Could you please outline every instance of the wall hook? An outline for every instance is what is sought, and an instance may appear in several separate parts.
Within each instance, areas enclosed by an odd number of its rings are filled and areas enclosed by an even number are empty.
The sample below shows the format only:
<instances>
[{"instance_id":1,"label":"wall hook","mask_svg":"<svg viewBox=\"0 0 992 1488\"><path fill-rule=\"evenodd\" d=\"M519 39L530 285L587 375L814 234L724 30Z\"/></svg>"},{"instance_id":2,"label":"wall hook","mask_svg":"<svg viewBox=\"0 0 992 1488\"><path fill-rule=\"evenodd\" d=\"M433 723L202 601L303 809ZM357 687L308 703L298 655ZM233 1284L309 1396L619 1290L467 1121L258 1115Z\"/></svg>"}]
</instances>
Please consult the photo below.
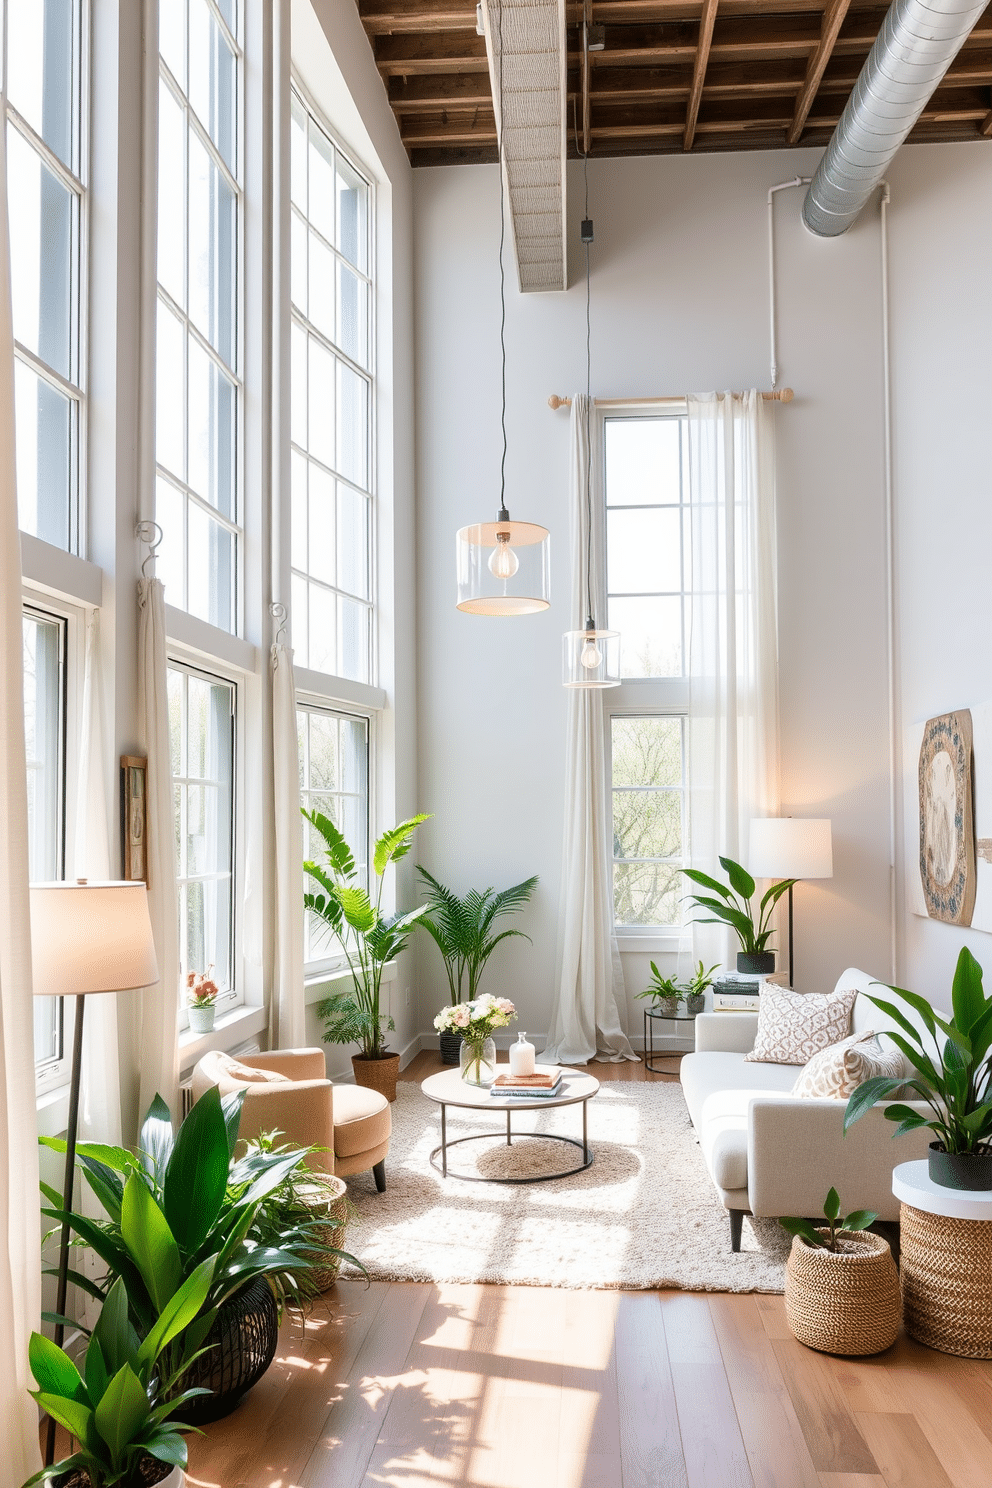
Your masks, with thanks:
<instances>
[{"instance_id":1,"label":"wall hook","mask_svg":"<svg viewBox=\"0 0 992 1488\"><path fill-rule=\"evenodd\" d=\"M153 576L148 573L148 565L155 563L164 535L162 527L156 521L145 519L136 523L135 534L138 540L149 545L149 551L142 563L141 570L142 576L146 579Z\"/></svg>"},{"instance_id":2,"label":"wall hook","mask_svg":"<svg viewBox=\"0 0 992 1488\"><path fill-rule=\"evenodd\" d=\"M285 644L288 621L288 612L286 606L279 602L272 602L269 607L270 614L276 623L276 628L273 640L273 645Z\"/></svg>"}]
</instances>

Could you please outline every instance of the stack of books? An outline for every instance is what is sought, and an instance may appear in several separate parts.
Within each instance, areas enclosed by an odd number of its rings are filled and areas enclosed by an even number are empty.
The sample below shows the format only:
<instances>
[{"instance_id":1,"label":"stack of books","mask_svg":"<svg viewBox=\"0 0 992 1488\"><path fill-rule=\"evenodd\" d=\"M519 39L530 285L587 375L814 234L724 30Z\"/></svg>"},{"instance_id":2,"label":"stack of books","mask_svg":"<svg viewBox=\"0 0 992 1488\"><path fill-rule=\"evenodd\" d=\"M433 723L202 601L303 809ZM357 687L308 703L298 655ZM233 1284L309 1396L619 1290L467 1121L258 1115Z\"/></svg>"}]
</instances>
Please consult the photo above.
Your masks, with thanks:
<instances>
[{"instance_id":1,"label":"stack of books","mask_svg":"<svg viewBox=\"0 0 992 1488\"><path fill-rule=\"evenodd\" d=\"M515 1076L508 1073L499 1074L490 1087L490 1095L501 1098L511 1096L530 1099L535 1098L553 1098L559 1094L562 1086L562 1077L560 1069L538 1066L533 1075Z\"/></svg>"},{"instance_id":2,"label":"stack of books","mask_svg":"<svg viewBox=\"0 0 992 1488\"><path fill-rule=\"evenodd\" d=\"M727 972L716 978L713 983L713 1011L754 1011L758 1009L762 978Z\"/></svg>"}]
</instances>

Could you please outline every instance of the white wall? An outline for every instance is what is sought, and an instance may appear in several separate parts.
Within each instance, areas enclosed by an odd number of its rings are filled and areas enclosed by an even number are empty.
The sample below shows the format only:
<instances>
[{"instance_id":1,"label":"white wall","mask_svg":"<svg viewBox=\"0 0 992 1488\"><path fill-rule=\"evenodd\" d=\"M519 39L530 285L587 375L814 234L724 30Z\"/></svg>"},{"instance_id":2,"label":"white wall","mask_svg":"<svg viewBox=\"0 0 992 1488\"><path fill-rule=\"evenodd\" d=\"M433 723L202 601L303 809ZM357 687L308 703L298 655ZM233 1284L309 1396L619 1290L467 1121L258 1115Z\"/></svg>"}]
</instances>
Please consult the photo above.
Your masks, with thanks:
<instances>
[{"instance_id":1,"label":"white wall","mask_svg":"<svg viewBox=\"0 0 992 1488\"><path fill-rule=\"evenodd\" d=\"M418 446L420 803L436 814L422 845L425 864L459 890L541 874L539 896L520 924L534 939L502 950L493 983L521 1006L520 1026L543 1034L548 1024L555 975L565 711L560 678L560 637L567 624L567 414L548 410L547 395L572 393L584 386L584 288L577 271L581 176L573 164L569 178L573 285L566 294L519 296L512 264L508 276L508 504L513 515L543 522L552 530L553 608L541 616L506 621L463 616L454 607L453 545L456 527L494 512L498 504L498 204L495 167L458 167L414 172ZM798 984L825 987L850 963L889 975L889 819L879 240L877 208L838 242L817 241L800 224L801 191L778 195L780 381L796 388L796 402L778 409L783 812L833 818L836 877L796 889ZM814 151L601 161L590 165L590 200L597 233L593 253L593 393L632 396L769 385L766 205L768 186L814 167ZM438 953L424 943L419 954L422 1029L445 997ZM625 957L633 1032L647 957ZM905 208L896 190L892 233L902 232Z\"/></svg>"}]
</instances>

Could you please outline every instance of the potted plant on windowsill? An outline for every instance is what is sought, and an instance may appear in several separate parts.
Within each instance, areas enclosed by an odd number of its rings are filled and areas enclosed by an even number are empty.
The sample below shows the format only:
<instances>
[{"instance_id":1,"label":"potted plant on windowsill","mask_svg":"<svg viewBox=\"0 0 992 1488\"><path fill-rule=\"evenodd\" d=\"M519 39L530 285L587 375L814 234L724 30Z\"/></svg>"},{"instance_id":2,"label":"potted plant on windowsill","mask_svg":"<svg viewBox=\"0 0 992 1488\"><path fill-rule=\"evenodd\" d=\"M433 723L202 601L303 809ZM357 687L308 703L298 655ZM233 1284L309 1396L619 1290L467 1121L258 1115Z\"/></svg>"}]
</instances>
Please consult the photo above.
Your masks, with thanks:
<instances>
[{"instance_id":1,"label":"potted plant on windowsill","mask_svg":"<svg viewBox=\"0 0 992 1488\"><path fill-rule=\"evenodd\" d=\"M189 972L186 979L187 993L187 1010L190 1030L197 1034L206 1034L214 1029L216 1007L216 1000L219 994L219 988L209 975L213 969L212 963L205 972Z\"/></svg>"},{"instance_id":2,"label":"potted plant on windowsill","mask_svg":"<svg viewBox=\"0 0 992 1488\"><path fill-rule=\"evenodd\" d=\"M403 950L412 931L428 912L426 904L406 913L383 916L381 905L386 869L409 853L414 831L428 816L420 814L383 833L374 846L372 867L378 881L374 901L360 882L354 856L339 829L322 813L303 809L302 814L322 842L327 862L306 861L303 868L317 888L304 894L305 906L339 942L347 960L353 983L351 990L334 994L319 1003L316 1010L325 1023L324 1042L359 1044L361 1053L351 1056L356 1083L382 1092L391 1101L395 1100L399 1057L386 1048L385 1033L394 1029L393 1019L381 1010L381 983L385 964Z\"/></svg>"},{"instance_id":3,"label":"potted plant on windowsill","mask_svg":"<svg viewBox=\"0 0 992 1488\"><path fill-rule=\"evenodd\" d=\"M941 1018L923 996L891 985L888 989L919 1015L925 1034L893 1002L867 994L871 1002L890 1016L903 1032L886 1031L914 1069L910 1078L875 1077L861 1084L849 1098L844 1123L846 1130L880 1100L911 1088L932 1111L928 1116L901 1102L885 1106L885 1118L898 1123L894 1136L927 1126L936 1134L929 1147L929 1176L933 1182L949 1188L977 1191L992 1189L992 998L984 993L982 968L966 946L960 952L952 984L952 1020ZM938 1029L946 1038L941 1045Z\"/></svg>"},{"instance_id":4,"label":"potted plant on windowsill","mask_svg":"<svg viewBox=\"0 0 992 1488\"><path fill-rule=\"evenodd\" d=\"M780 897L794 885L797 880L786 879L773 884L761 898L756 916L751 905L757 887L754 878L739 864L727 857L720 857L719 862L728 876L729 886L696 869L682 869L683 875L710 892L704 895L694 893L687 896L696 907L709 911L709 915L698 919L693 923L724 924L734 931L741 948L737 956L737 970L739 974L770 975L774 970L774 952L767 948L774 931L770 924L770 917Z\"/></svg>"},{"instance_id":5,"label":"potted plant on windowsill","mask_svg":"<svg viewBox=\"0 0 992 1488\"><path fill-rule=\"evenodd\" d=\"M653 998L653 1010L663 1017L673 1018L677 1017L679 1003L684 998L684 990L674 976L664 976L652 960L650 964L652 976L650 985L640 993L636 994L638 998Z\"/></svg>"},{"instance_id":6,"label":"potted plant on windowsill","mask_svg":"<svg viewBox=\"0 0 992 1488\"><path fill-rule=\"evenodd\" d=\"M427 913L421 922L436 943L444 962L452 1008L474 1000L479 994L481 978L487 963L499 943L507 938L518 936L529 939L522 931L513 928L495 932L496 922L504 915L522 910L529 900L538 882L536 875L499 893L490 887L483 891L470 890L462 898L443 885L419 864L417 870L428 889ZM462 1035L446 1026L440 1030L439 1037L442 1063L458 1065Z\"/></svg>"}]
</instances>

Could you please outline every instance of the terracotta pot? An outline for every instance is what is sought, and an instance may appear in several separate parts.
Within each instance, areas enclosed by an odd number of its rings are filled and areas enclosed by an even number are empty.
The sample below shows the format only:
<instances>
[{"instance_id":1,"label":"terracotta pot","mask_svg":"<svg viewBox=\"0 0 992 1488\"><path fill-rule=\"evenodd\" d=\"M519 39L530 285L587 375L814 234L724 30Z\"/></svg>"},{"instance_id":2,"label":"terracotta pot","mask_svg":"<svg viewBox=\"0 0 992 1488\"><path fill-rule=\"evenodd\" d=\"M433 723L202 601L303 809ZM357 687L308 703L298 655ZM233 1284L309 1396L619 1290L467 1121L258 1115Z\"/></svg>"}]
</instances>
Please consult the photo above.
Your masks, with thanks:
<instances>
[{"instance_id":1,"label":"terracotta pot","mask_svg":"<svg viewBox=\"0 0 992 1488\"><path fill-rule=\"evenodd\" d=\"M395 1102L399 1062L399 1054L389 1054L376 1059L371 1059L364 1056L351 1056L356 1084L375 1090L386 1096L388 1101Z\"/></svg>"},{"instance_id":2,"label":"terracotta pot","mask_svg":"<svg viewBox=\"0 0 992 1488\"><path fill-rule=\"evenodd\" d=\"M899 1279L887 1240L866 1231L840 1233L845 1250L835 1253L810 1246L799 1236L795 1236L786 1269L785 1304L787 1321L795 1337L806 1346L830 1354L854 1356L874 1355L892 1346L898 1334L901 1320L901 1299Z\"/></svg>"}]
</instances>

